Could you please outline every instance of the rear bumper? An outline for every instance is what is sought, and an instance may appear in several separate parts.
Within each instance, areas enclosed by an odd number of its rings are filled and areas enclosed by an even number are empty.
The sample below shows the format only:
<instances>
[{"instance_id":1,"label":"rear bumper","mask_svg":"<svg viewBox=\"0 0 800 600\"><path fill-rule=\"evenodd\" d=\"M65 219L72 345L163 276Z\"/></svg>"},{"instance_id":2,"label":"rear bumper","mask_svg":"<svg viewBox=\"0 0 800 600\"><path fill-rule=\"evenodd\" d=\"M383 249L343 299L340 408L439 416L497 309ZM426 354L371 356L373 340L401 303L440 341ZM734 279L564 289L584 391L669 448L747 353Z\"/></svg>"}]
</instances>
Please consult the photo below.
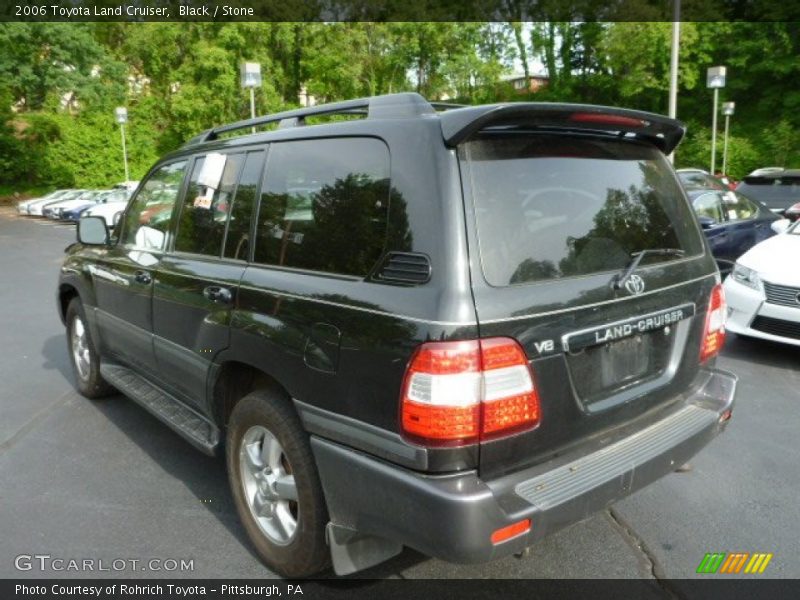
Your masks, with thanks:
<instances>
[{"instance_id":1,"label":"rear bumper","mask_svg":"<svg viewBox=\"0 0 800 600\"><path fill-rule=\"evenodd\" d=\"M348 448L314 437L312 444L332 522L340 526L405 545L431 556L458 563L483 562L521 551L539 539L567 525L581 520L669 473L688 460L723 430L734 400L737 379L735 375L717 369L704 369L680 408L660 421L630 436L589 454L577 452L564 458L485 482L473 471L446 476L427 476L380 461ZM497 544L490 541L492 532L527 518L532 520L530 532Z\"/></svg>"}]
</instances>

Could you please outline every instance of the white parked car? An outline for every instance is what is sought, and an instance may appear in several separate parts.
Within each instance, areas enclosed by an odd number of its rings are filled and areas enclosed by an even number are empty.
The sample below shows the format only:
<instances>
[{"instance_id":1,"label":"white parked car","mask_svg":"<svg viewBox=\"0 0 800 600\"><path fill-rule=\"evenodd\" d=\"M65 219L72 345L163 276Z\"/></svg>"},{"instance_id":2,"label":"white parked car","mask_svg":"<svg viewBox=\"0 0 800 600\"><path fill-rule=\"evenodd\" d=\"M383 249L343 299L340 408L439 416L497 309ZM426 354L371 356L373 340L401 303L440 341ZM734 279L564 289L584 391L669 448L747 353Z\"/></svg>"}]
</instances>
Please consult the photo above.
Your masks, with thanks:
<instances>
[{"instance_id":1,"label":"white parked car","mask_svg":"<svg viewBox=\"0 0 800 600\"><path fill-rule=\"evenodd\" d=\"M35 203L47 201L47 202L54 201L58 201L74 190L67 189L65 190L56 190L44 196L28 199L17 203L17 209L20 214L29 214L29 207Z\"/></svg>"},{"instance_id":2,"label":"white parked car","mask_svg":"<svg viewBox=\"0 0 800 600\"><path fill-rule=\"evenodd\" d=\"M74 199L86 192L88 190L82 189L80 190L72 190L60 197L55 199L51 199L43 198L35 202L31 203L27 206L27 214L35 216L43 216L43 209L50 204L63 201Z\"/></svg>"},{"instance_id":3,"label":"white parked car","mask_svg":"<svg viewBox=\"0 0 800 600\"><path fill-rule=\"evenodd\" d=\"M800 346L800 270L797 266L797 259L800 254L800 222L796 222L783 233L772 237L754 246L738 259L729 277L725 280L724 287L728 304L728 316L727 329L734 333Z\"/></svg>"},{"instance_id":4,"label":"white parked car","mask_svg":"<svg viewBox=\"0 0 800 600\"><path fill-rule=\"evenodd\" d=\"M112 201L94 206L83 212L81 216L102 216L106 222L107 227L110 229L114 229L114 218L117 213L124 211L127 205L127 201Z\"/></svg>"}]
</instances>

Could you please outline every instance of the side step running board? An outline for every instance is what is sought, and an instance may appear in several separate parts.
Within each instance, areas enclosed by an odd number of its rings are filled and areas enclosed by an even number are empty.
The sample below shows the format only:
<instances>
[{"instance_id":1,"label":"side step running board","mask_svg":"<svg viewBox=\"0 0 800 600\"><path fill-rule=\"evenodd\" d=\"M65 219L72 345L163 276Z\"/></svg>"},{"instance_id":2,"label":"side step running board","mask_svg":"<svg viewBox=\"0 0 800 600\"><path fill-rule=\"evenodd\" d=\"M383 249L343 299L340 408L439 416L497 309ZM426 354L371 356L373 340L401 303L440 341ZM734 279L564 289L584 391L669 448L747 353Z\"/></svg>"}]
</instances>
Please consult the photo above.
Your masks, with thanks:
<instances>
[{"instance_id":1,"label":"side step running board","mask_svg":"<svg viewBox=\"0 0 800 600\"><path fill-rule=\"evenodd\" d=\"M101 363L100 372L105 379L122 393L135 401L197 448L207 454L214 456L220 442L219 428L208 420L173 397L167 394L128 368L117 365Z\"/></svg>"}]
</instances>

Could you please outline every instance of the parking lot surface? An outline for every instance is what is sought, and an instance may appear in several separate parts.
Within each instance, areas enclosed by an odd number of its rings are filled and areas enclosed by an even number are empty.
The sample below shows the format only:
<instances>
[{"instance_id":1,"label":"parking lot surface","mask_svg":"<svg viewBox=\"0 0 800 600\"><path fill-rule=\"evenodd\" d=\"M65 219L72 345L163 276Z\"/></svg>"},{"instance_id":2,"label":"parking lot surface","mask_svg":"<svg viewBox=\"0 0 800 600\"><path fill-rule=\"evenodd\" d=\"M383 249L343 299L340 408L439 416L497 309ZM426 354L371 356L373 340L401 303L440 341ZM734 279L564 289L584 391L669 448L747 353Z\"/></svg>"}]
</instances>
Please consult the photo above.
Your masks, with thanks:
<instances>
[{"instance_id":1,"label":"parking lot surface","mask_svg":"<svg viewBox=\"0 0 800 600\"><path fill-rule=\"evenodd\" d=\"M9 207L0 207L0 292L3 351L0 372L0 577L82 577L105 576L142 577L260 578L275 577L256 560L239 523L228 489L224 461L202 455L137 405L120 396L98 401L85 400L74 391L63 327L56 312L55 287L63 249L74 240L74 226L17 216ZM631 578L678 579L692 577L707 552L767 552L775 554L765 573L754 577L800 577L800 523L797 499L800 495L800 348L730 336L718 365L740 376L736 409L728 430L692 461L690 471L672 474L606 510L543 541L522 558L512 557L485 565L453 565L406 550L399 557L358 575L379 578ZM122 570L90 571L17 570L14 563L19 555L41 555L80 560L127 561ZM191 561L192 570L167 572L163 566L168 559ZM675 581L660 585L681 586Z\"/></svg>"}]
</instances>

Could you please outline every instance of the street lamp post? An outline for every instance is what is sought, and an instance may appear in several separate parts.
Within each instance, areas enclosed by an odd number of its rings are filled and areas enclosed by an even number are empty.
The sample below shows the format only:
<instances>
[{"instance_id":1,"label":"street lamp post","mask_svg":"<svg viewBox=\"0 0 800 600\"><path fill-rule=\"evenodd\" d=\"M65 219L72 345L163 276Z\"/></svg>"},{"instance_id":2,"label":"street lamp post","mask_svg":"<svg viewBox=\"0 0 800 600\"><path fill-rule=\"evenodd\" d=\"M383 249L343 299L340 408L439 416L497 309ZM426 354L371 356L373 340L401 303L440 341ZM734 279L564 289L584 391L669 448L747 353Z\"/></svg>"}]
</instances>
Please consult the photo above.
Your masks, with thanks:
<instances>
[{"instance_id":1,"label":"street lamp post","mask_svg":"<svg viewBox=\"0 0 800 600\"><path fill-rule=\"evenodd\" d=\"M715 173L716 146L717 121L719 89L725 87L726 79L726 66L708 67L707 74L707 87L714 90L713 95L712 130L712 141L710 171L712 175Z\"/></svg>"},{"instance_id":2,"label":"street lamp post","mask_svg":"<svg viewBox=\"0 0 800 600\"><path fill-rule=\"evenodd\" d=\"M723 154L722 173L727 174L727 157L728 145L729 125L730 117L734 114L735 108L735 102L726 102L722 104L722 112L725 117L724 142L723 149Z\"/></svg>"},{"instance_id":3,"label":"street lamp post","mask_svg":"<svg viewBox=\"0 0 800 600\"><path fill-rule=\"evenodd\" d=\"M670 70L669 111L669 117L674 119L677 115L678 72L680 37L680 0L673 0L673 11L672 34L671 47ZM670 162L674 162L674 152L668 156Z\"/></svg>"},{"instance_id":4,"label":"street lamp post","mask_svg":"<svg viewBox=\"0 0 800 600\"><path fill-rule=\"evenodd\" d=\"M254 91L256 87L261 87L262 83L261 68L260 63L248 62L244 62L241 66L241 84L243 88L249 89L250 99L251 118L255 118L255 98ZM253 127L251 132L255 133L255 127Z\"/></svg>"},{"instance_id":5,"label":"street lamp post","mask_svg":"<svg viewBox=\"0 0 800 600\"><path fill-rule=\"evenodd\" d=\"M125 184L130 180L126 144L125 129L125 125L128 119L127 109L124 107L117 107L115 110L115 116L116 120L120 125L122 145L123 157L125 176Z\"/></svg>"}]
</instances>

